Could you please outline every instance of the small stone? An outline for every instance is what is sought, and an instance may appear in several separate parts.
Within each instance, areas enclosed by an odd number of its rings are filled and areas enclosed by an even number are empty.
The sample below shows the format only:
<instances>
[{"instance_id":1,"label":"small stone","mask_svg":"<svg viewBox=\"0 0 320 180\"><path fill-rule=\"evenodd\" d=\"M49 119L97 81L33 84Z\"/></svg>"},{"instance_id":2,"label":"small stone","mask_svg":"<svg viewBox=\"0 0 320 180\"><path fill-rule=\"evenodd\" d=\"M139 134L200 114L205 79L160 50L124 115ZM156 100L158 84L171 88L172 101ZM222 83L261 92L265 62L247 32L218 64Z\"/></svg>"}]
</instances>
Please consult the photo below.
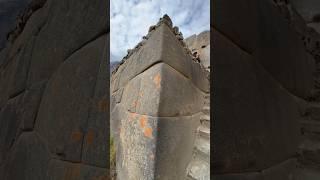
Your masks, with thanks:
<instances>
[{"instance_id":1,"label":"small stone","mask_svg":"<svg viewBox=\"0 0 320 180\"><path fill-rule=\"evenodd\" d=\"M176 35L177 39L179 40L183 40L183 37L180 35Z\"/></svg>"},{"instance_id":2,"label":"small stone","mask_svg":"<svg viewBox=\"0 0 320 180\"><path fill-rule=\"evenodd\" d=\"M146 43L146 39L145 39L141 41L141 45L144 45Z\"/></svg>"},{"instance_id":3,"label":"small stone","mask_svg":"<svg viewBox=\"0 0 320 180\"><path fill-rule=\"evenodd\" d=\"M175 35L178 35L179 33L179 29L176 25L174 28L173 26L173 31Z\"/></svg>"},{"instance_id":4,"label":"small stone","mask_svg":"<svg viewBox=\"0 0 320 180\"><path fill-rule=\"evenodd\" d=\"M165 23L170 27L172 27L172 22L170 18L167 14L165 14L162 19L163 22L164 20L164 24Z\"/></svg>"},{"instance_id":5,"label":"small stone","mask_svg":"<svg viewBox=\"0 0 320 180\"><path fill-rule=\"evenodd\" d=\"M149 27L149 31L147 32L150 32L154 30L155 30L156 25L155 27L154 25Z\"/></svg>"}]
</instances>

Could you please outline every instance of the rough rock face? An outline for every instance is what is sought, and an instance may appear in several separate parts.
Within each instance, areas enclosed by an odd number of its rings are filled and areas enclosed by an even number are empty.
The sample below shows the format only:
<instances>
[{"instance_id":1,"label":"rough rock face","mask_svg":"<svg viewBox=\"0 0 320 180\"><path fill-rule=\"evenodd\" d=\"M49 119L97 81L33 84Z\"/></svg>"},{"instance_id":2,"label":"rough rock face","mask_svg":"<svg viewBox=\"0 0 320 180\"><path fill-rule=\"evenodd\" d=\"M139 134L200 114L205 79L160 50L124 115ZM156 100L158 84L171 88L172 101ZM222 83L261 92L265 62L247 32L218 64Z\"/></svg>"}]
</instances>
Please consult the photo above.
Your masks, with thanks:
<instances>
[{"instance_id":1,"label":"rough rock face","mask_svg":"<svg viewBox=\"0 0 320 180\"><path fill-rule=\"evenodd\" d=\"M320 35L308 23L317 21L317 1L260 0L262 1L248 0L239 2L228 0L214 1L213 8L215 15L213 21L213 40L214 44L213 53L213 67L215 76L213 78L213 113L215 118L213 132L214 136L213 153L213 168L216 179L273 180L311 180L320 178L319 165L319 157L318 117L319 109L318 105L319 97L318 73L319 51L317 44Z\"/></svg>"},{"instance_id":2,"label":"rough rock face","mask_svg":"<svg viewBox=\"0 0 320 180\"><path fill-rule=\"evenodd\" d=\"M15 38L0 53L0 178L6 180L19 180L30 179L34 180L57 179L79 180L94 179L107 179L108 169L108 157L109 151L108 144L108 105L109 99L108 78L109 72L107 58L109 31L107 27L107 2L99 0L68 0L64 1L42 0L33 1L19 21L24 23L19 30L15 31Z\"/></svg>"},{"instance_id":3,"label":"rough rock face","mask_svg":"<svg viewBox=\"0 0 320 180\"><path fill-rule=\"evenodd\" d=\"M204 69L200 63L195 60L190 51L185 44L182 35L176 28L172 28L172 23L169 17L165 15L156 26L151 26L148 35L132 50L128 50L128 54L112 74L111 85L111 129L113 129L113 135L117 143L117 175L119 179L185 179L188 173L188 168L194 170L193 164L189 165L192 160L196 128L200 125L200 118L203 113L201 112L205 102L205 96L209 91L209 82L207 78L208 72ZM209 168L209 160L210 156L207 156L205 161L200 164L206 166L206 171L201 175L208 179L210 171ZM207 138L205 142L210 142Z\"/></svg>"},{"instance_id":4,"label":"rough rock face","mask_svg":"<svg viewBox=\"0 0 320 180\"><path fill-rule=\"evenodd\" d=\"M191 51L192 53L196 53L197 56L199 56L200 61L206 69L210 71L210 31L205 31L197 35L193 35L185 39L185 41L188 47Z\"/></svg>"}]
</instances>

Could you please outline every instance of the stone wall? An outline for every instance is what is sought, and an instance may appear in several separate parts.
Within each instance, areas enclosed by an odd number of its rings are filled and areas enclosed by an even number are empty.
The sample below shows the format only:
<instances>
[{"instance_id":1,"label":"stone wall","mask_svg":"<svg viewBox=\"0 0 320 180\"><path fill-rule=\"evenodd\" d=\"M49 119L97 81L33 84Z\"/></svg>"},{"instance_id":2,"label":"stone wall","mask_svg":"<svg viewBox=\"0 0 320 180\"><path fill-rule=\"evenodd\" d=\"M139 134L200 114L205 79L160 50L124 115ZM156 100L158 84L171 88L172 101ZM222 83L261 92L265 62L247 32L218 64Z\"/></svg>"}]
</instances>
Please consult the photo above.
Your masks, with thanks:
<instances>
[{"instance_id":1,"label":"stone wall","mask_svg":"<svg viewBox=\"0 0 320 180\"><path fill-rule=\"evenodd\" d=\"M106 179L108 174L107 170L109 165L108 156L109 152L108 143L109 134L108 125L109 120L108 113L109 92L108 85L109 70L108 65L109 33L106 1L96 0L70 0L58 1L48 0L41 6L29 11L28 17L14 39L10 39L0 54L0 178L6 180L17 180L30 179L34 180L57 179Z\"/></svg>"},{"instance_id":2,"label":"stone wall","mask_svg":"<svg viewBox=\"0 0 320 180\"><path fill-rule=\"evenodd\" d=\"M286 180L299 179L308 180L313 178L318 179L320 176L310 172L303 160L309 159L316 159L317 154L315 149L310 150L310 144L304 145L308 142L301 140L311 138L302 133L312 132L310 117L315 115L318 111L315 105L310 106L318 101L318 85L317 60L318 54L317 43L319 34L315 30L308 27L306 21L300 13L299 6L295 7L297 1L277 0L245 0L240 2L228 0L214 1L213 7L214 17L212 25L214 29L213 34L213 67L214 71L213 84L213 115L214 119L213 134L213 162L214 178L223 180L228 179L245 179ZM313 141L312 146L317 144ZM309 109L313 109L312 114Z\"/></svg>"},{"instance_id":3,"label":"stone wall","mask_svg":"<svg viewBox=\"0 0 320 180\"><path fill-rule=\"evenodd\" d=\"M148 35L143 37L143 41L136 46L133 50L128 50L128 54L112 74L111 83L111 128L117 143L117 172L118 179L185 179L187 175L187 168L192 157L197 128L200 122L201 111L205 100L205 96L209 91L209 82L207 78L208 74L204 67L191 56L191 52L187 47L177 27L172 28L172 23L169 17L165 15L156 26L151 26ZM209 177L209 156L202 165L207 166L207 170L203 176Z\"/></svg>"}]
</instances>

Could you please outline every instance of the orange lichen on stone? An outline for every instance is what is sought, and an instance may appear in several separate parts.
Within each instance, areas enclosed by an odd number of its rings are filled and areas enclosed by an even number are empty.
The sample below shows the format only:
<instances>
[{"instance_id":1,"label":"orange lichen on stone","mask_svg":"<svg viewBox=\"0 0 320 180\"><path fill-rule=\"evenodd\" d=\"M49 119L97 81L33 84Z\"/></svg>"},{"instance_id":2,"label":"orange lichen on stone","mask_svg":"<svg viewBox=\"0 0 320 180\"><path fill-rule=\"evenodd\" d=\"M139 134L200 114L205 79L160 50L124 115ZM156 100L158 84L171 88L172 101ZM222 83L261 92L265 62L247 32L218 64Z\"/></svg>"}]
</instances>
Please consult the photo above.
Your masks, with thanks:
<instances>
[{"instance_id":1,"label":"orange lichen on stone","mask_svg":"<svg viewBox=\"0 0 320 180\"><path fill-rule=\"evenodd\" d=\"M147 118L145 115L142 115L140 119L140 127L143 128L146 126Z\"/></svg>"},{"instance_id":2,"label":"orange lichen on stone","mask_svg":"<svg viewBox=\"0 0 320 180\"><path fill-rule=\"evenodd\" d=\"M73 141L80 141L82 139L83 133L79 131L74 131L73 133L72 131L71 138Z\"/></svg>"},{"instance_id":3,"label":"orange lichen on stone","mask_svg":"<svg viewBox=\"0 0 320 180\"><path fill-rule=\"evenodd\" d=\"M148 127L144 129L144 135L149 138L152 138L152 130L153 132L152 128Z\"/></svg>"},{"instance_id":4,"label":"orange lichen on stone","mask_svg":"<svg viewBox=\"0 0 320 180\"><path fill-rule=\"evenodd\" d=\"M158 90L160 88L161 82L161 77L159 73L154 77L154 79L153 80Z\"/></svg>"},{"instance_id":5,"label":"orange lichen on stone","mask_svg":"<svg viewBox=\"0 0 320 180\"><path fill-rule=\"evenodd\" d=\"M86 136L86 140L89 146L90 145L93 143L94 137L94 131L90 129L87 134Z\"/></svg>"}]
</instances>

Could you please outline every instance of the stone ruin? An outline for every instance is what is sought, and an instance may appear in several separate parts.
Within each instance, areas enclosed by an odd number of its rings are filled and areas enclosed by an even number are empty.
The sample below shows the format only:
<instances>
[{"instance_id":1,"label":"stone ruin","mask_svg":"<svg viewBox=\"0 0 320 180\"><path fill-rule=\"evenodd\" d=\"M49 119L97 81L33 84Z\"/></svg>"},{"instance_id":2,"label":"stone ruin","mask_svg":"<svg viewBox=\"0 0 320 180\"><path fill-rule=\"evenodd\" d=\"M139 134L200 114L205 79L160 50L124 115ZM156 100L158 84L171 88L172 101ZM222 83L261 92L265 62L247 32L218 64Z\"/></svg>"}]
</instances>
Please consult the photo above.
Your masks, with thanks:
<instances>
[{"instance_id":1,"label":"stone ruin","mask_svg":"<svg viewBox=\"0 0 320 180\"><path fill-rule=\"evenodd\" d=\"M111 79L111 133L116 143L116 162L117 178L130 180L141 179L210 179L210 139L209 72L199 60L188 48L178 27L172 27L172 22L168 16L164 15L155 26L149 27L149 32L137 46L126 55L117 68L113 71Z\"/></svg>"},{"instance_id":2,"label":"stone ruin","mask_svg":"<svg viewBox=\"0 0 320 180\"><path fill-rule=\"evenodd\" d=\"M90 179L99 180L108 179L109 173L109 147L108 143L109 133L108 125L109 121L108 113L109 91L108 85L109 79L108 61L109 35L107 12L107 2L99 0L65 0L61 1L47 0L34 1L20 18L17 27L11 34L5 48L0 51L0 180L86 180Z\"/></svg>"},{"instance_id":3,"label":"stone ruin","mask_svg":"<svg viewBox=\"0 0 320 180\"><path fill-rule=\"evenodd\" d=\"M213 65L214 72L212 88L214 101L212 102L214 122L213 131L213 151L212 158L213 178L219 180L320 180L319 142L320 143L318 115L320 111L319 100L319 72L318 67L320 51L319 42L320 38L319 31L314 28L318 25L315 18L320 11L319 1L309 0L304 1L294 0L245 0L241 1L225 0L216 0L212 5L212 9L215 15L211 23L213 42Z\"/></svg>"}]
</instances>

